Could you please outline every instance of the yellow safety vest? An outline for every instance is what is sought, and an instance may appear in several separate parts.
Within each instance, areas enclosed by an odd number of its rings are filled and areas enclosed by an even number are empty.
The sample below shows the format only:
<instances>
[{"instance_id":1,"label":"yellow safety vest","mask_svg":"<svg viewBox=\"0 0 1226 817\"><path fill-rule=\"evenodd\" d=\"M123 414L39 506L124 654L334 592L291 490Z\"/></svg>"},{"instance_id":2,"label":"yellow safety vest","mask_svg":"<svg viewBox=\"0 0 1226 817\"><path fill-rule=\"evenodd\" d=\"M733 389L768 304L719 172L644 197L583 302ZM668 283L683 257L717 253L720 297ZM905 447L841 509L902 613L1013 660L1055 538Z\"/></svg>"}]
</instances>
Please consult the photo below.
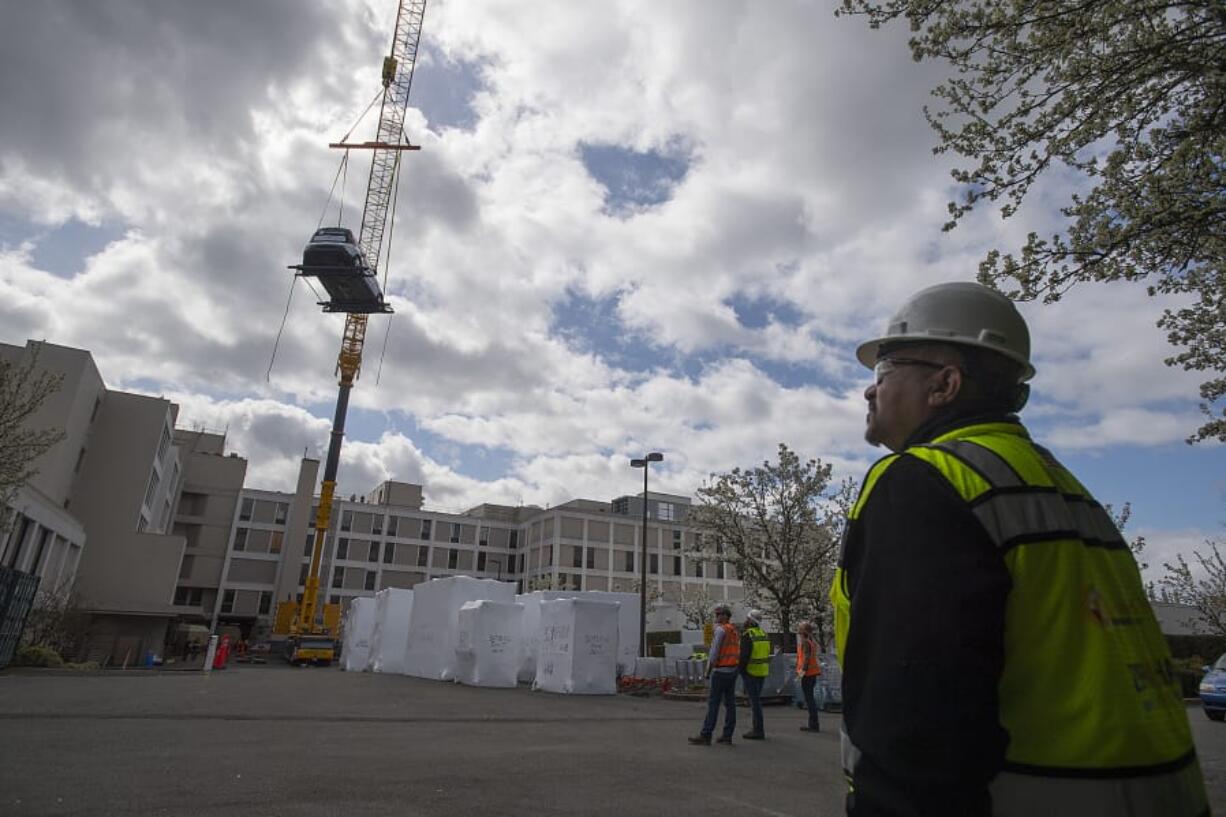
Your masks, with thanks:
<instances>
[{"instance_id":1,"label":"yellow safety vest","mask_svg":"<svg viewBox=\"0 0 1226 817\"><path fill-rule=\"evenodd\" d=\"M1051 454L1033 443L1018 423L989 423L959 429L875 462L849 515L849 527L859 516L878 479L902 455L920 458L934 467L965 500L1001 554L1013 582L1006 606L1004 642L1005 663L999 685L999 720L1010 736L1004 771L991 788L998 813L1013 813L1003 806L1028 802L1032 812L1106 814L1124 802L1132 814L1193 815L1207 812L1207 803L1179 685L1172 668L1169 651L1145 594L1134 558L1108 514ZM839 567L830 592L835 614L836 651L841 664L852 619L846 577Z\"/></svg>"},{"instance_id":2,"label":"yellow safety vest","mask_svg":"<svg viewBox=\"0 0 1226 817\"><path fill-rule=\"evenodd\" d=\"M752 644L750 656L745 671L748 675L765 678L769 675L770 645L769 636L759 627L755 626L747 629L743 632L750 637Z\"/></svg>"}]
</instances>

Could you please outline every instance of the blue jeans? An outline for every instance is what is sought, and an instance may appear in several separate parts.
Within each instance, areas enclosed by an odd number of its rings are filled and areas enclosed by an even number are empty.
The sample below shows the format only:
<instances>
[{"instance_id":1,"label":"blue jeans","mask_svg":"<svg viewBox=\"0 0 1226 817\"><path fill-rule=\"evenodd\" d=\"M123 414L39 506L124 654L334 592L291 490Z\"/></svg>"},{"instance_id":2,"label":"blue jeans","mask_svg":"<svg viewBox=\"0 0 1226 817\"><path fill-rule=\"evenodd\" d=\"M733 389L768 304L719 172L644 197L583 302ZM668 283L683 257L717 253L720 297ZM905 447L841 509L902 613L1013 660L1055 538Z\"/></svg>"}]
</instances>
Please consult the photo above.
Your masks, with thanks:
<instances>
[{"instance_id":1,"label":"blue jeans","mask_svg":"<svg viewBox=\"0 0 1226 817\"><path fill-rule=\"evenodd\" d=\"M761 701L761 694L764 683L766 677L758 677L746 674L742 676L746 693L749 699L752 715L752 734L764 735L764 725Z\"/></svg>"},{"instance_id":2,"label":"blue jeans","mask_svg":"<svg viewBox=\"0 0 1226 817\"><path fill-rule=\"evenodd\" d=\"M736 683L736 673L711 672L710 681L710 691L708 701L708 711L702 727L701 735L709 737L713 734L718 717L721 700L725 706L725 714L723 736L731 738L735 729L736 719L735 687Z\"/></svg>"}]
</instances>

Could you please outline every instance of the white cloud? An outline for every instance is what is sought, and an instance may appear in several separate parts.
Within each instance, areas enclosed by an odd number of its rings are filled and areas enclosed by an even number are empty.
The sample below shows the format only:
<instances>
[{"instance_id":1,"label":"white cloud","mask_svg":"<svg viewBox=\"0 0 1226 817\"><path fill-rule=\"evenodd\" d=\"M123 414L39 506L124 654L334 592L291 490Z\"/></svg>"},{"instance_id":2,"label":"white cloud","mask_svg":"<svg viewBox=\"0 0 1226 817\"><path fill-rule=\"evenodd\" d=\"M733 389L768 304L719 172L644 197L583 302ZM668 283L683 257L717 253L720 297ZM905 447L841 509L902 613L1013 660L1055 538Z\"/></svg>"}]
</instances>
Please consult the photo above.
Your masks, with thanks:
<instances>
[{"instance_id":1,"label":"white cloud","mask_svg":"<svg viewBox=\"0 0 1226 817\"><path fill-rule=\"evenodd\" d=\"M544 503L577 495L604 498L635 489L624 460L648 448L665 450L660 489L689 494L709 473L772 458L780 440L855 477L876 454L861 442L865 373L849 356L854 342L877 333L899 300L921 285L971 276L986 248L1052 225L1049 206L1004 222L980 212L951 234L939 234L952 182L920 112L938 69L911 63L902 26L875 33L819 4L627 0L603 5L448 0L429 4L424 39L442 57L479 66L472 129L426 128L429 111L409 110L405 130L424 150L405 156L387 286L395 310L384 356L385 318L370 321L364 366L351 405L405 419L434 435L427 443L393 430L346 441L341 480L349 493L387 477L424 481L429 501L456 508L488 501ZM318 455L327 441L342 317L321 315L308 289L297 287L269 381L265 377L296 259L324 209L340 155L325 147L348 129L374 94L395 8L393 0L147 5L117 1L67 13L56 3L18 4L0 36L0 321L7 343L34 337L89 349L111 387L162 390L182 404L185 419L230 429L231 447L249 458L251 485L288 488L304 447ZM1058 447L1172 444L1194 427L1194 378L1161 365L1169 350L1153 323L1162 305L1130 284L1079 288L1056 307L1027 306L1040 371L1031 415ZM579 144L619 145L638 152L687 150L690 166L669 201L624 219L604 214L606 190L583 167ZM121 226L123 236L87 259L69 281L36 268L34 246L2 231L7 222L53 227L73 219ZM555 310L573 292L597 299L620 296L616 316L636 349L620 354L551 333ZM800 322L743 326L727 303L738 295L790 304ZM504 473L474 476L447 449L495 448L508 461ZM341 197L345 222L355 227L366 179L364 156L354 155ZM799 372L788 386L769 376L770 363ZM1067 180L1055 180L1041 192L1055 202Z\"/></svg>"}]
</instances>

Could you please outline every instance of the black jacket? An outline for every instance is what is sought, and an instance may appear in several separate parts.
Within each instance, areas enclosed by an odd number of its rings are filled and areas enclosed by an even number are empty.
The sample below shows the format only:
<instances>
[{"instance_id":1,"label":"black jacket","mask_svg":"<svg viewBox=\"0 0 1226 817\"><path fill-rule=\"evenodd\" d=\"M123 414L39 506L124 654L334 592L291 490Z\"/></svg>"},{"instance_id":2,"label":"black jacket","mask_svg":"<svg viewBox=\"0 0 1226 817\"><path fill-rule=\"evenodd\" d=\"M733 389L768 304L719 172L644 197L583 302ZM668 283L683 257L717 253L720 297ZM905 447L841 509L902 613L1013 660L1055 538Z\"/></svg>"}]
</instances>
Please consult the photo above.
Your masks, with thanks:
<instances>
[{"instance_id":1,"label":"black jacket","mask_svg":"<svg viewBox=\"0 0 1226 817\"><path fill-rule=\"evenodd\" d=\"M931 465L904 454L879 478L858 518L849 524L840 561L851 599L851 625L843 654L844 728L861 754L847 808L850 815L989 815L988 784L1002 767L1008 736L998 720L997 684L1002 671L1005 603L1012 583L1004 561L965 502ZM917 431L907 445L925 442L956 428L977 423L1016 420L1013 416L964 416L931 422Z\"/></svg>"}]
</instances>

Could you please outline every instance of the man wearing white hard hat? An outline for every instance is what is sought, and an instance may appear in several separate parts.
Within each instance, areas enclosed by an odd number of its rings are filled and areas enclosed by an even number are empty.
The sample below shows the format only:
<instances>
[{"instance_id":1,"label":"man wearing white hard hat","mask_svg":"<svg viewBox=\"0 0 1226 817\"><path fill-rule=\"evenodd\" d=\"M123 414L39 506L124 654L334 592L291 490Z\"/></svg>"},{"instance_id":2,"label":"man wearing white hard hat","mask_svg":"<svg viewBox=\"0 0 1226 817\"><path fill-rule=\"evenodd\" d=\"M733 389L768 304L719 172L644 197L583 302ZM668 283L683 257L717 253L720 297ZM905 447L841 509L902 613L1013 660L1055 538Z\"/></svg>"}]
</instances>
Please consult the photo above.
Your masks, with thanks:
<instances>
[{"instance_id":1,"label":"man wearing white hard hat","mask_svg":"<svg viewBox=\"0 0 1226 817\"><path fill-rule=\"evenodd\" d=\"M1027 324L1009 299L976 283L949 283L923 289L904 302L882 335L859 346L856 358L875 373L867 391L866 439L891 451L870 468L849 518L831 597L835 608L836 649L843 669L843 762L849 784L849 815L994 815L1186 817L1208 813L1207 800L1177 679L1130 550L1105 510L1051 453L1034 442L1017 416L1027 400L1033 368Z\"/></svg>"},{"instance_id":2,"label":"man wearing white hard hat","mask_svg":"<svg viewBox=\"0 0 1226 817\"><path fill-rule=\"evenodd\" d=\"M764 614L755 608L747 611L740 639L740 654L738 666L751 710L752 725L750 731L743 733L742 738L749 740L765 740L764 721L761 700L762 689L769 673L770 645L769 637L760 627Z\"/></svg>"}]
</instances>

